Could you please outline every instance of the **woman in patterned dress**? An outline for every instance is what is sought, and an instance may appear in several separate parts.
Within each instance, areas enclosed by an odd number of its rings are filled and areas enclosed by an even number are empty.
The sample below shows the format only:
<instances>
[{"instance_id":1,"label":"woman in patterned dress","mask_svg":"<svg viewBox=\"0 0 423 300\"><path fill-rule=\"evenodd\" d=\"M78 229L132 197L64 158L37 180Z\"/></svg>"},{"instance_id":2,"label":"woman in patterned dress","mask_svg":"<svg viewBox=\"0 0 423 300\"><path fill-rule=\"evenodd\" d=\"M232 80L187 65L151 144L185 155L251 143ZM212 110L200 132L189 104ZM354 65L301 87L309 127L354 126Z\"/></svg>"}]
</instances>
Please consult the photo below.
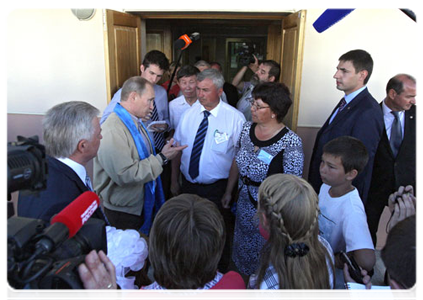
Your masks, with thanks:
<instances>
[{"instance_id":1,"label":"woman in patterned dress","mask_svg":"<svg viewBox=\"0 0 423 300\"><path fill-rule=\"evenodd\" d=\"M252 117L252 122L246 122L241 133L235 158L232 165L225 194L222 199L223 206L228 208L231 200L232 191L238 181L239 197L238 195L233 245L232 258L239 272L248 276L254 273L259 265L260 251L265 243L265 239L260 234L258 226L257 209L257 198L259 185L267 177L272 174L279 173L293 174L302 177L304 158L301 138L283 124L283 119L287 113L292 103L288 88L280 83L269 82L257 85L253 91L254 100L251 107Z\"/></svg>"}]
</instances>

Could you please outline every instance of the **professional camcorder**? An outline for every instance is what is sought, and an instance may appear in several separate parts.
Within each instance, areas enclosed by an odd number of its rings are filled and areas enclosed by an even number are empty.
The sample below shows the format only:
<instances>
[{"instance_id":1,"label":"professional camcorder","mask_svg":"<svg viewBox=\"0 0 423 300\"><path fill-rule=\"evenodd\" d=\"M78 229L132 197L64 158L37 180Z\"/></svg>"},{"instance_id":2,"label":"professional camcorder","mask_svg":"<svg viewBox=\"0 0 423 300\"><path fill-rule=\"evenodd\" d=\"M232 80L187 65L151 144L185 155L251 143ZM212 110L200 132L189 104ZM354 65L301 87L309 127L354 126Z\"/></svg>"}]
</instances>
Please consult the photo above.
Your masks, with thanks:
<instances>
[{"instance_id":1,"label":"professional camcorder","mask_svg":"<svg viewBox=\"0 0 423 300\"><path fill-rule=\"evenodd\" d=\"M239 47L237 51L238 59L239 64L243 66L247 66L250 64L255 62L255 59L253 55L254 55L259 58L259 55L256 51L256 46L255 44L247 43L243 43L240 48Z\"/></svg>"},{"instance_id":2,"label":"professional camcorder","mask_svg":"<svg viewBox=\"0 0 423 300\"><path fill-rule=\"evenodd\" d=\"M90 218L99 205L99 199L95 193L89 191L82 194L59 213L52 218L50 226L44 220L12 216L8 217L8 254L7 258L8 268L8 282L13 288L22 289L26 288L33 289L82 289L83 287L76 268L84 261L86 255L92 250L102 250L107 254L107 242L105 222L99 219ZM8 194L17 191L21 193L36 193L46 188L48 166L44 146L38 144L38 137L25 138L18 136L18 142L8 143Z\"/></svg>"}]
</instances>

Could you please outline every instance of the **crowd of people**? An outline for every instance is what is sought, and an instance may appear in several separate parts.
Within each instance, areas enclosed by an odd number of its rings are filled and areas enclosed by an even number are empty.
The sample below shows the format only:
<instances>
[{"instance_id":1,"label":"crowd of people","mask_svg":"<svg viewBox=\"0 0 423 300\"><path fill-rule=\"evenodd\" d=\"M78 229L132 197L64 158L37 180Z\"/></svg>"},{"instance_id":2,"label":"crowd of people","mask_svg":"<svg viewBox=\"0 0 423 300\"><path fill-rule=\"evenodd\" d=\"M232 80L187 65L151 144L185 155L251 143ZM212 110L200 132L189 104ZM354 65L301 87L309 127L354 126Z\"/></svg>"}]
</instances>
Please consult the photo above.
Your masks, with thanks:
<instances>
[{"instance_id":1,"label":"crowd of people","mask_svg":"<svg viewBox=\"0 0 423 300\"><path fill-rule=\"evenodd\" d=\"M231 83L225 81L220 63L199 61L194 65L172 65L161 51L153 50L146 54L140 68L141 75L129 78L116 93L98 121L99 111L88 103L73 101L57 105L48 111L43 122L49 169L47 189L35 196L19 195L17 215L48 221L83 191L92 190L100 196L101 205L93 216L118 229L135 229L142 233L149 241L149 264L152 271L152 283L141 289L322 289L345 288L344 281L354 281L341 258L343 251L358 264L365 285L370 288L375 262L376 233L383 209L388 206L392 214L387 229L389 233L382 255L391 288L411 288L415 282L415 210L416 172L415 110L416 80L408 74L397 74L387 83L386 96L379 104L366 88L374 67L372 57L365 50L352 50L340 56L335 75L336 87L345 94L317 134L309 167L308 180L303 178L304 154L302 139L283 122L292 104L290 91L280 80L280 65L273 60L255 61L242 67ZM115 268L105 253L94 249L78 268L85 289L117 288ZM91 159L94 163L93 183L84 168ZM173 81L167 80L162 87L158 83L166 72L177 75ZM254 73L250 81L242 81L248 68Z\"/></svg>"}]
</instances>

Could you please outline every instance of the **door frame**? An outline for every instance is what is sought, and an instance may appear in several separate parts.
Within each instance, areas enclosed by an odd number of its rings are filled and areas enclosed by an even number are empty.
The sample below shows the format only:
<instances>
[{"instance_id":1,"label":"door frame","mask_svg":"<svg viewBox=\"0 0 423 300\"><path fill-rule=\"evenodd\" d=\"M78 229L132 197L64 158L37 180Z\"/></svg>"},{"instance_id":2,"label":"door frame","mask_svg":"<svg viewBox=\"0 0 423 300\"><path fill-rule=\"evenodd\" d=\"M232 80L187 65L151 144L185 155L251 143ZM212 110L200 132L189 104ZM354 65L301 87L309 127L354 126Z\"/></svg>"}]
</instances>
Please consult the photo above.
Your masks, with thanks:
<instances>
[{"instance_id":1,"label":"door frame","mask_svg":"<svg viewBox=\"0 0 423 300\"><path fill-rule=\"evenodd\" d=\"M227 12L168 12L133 10L126 10L124 13L138 16L141 24L140 39L141 43L140 52L140 60L141 62L147 50L146 42L145 21L149 19L202 19L239 20L268 20L281 22L281 31L277 28L269 26L268 31L268 41L266 59L272 59L281 63L285 49L283 44L284 36L287 30L296 30L295 57L295 61L290 71L294 73L293 79L293 84L290 88L291 92L293 89L292 98L293 104L289 112L290 116L285 123L291 130L296 131L297 127L302 71L306 10L295 12ZM281 75L280 82L285 82ZM170 48L174 45L165 45ZM110 66L110 61L105 63ZM284 68L283 62L280 68Z\"/></svg>"}]
</instances>

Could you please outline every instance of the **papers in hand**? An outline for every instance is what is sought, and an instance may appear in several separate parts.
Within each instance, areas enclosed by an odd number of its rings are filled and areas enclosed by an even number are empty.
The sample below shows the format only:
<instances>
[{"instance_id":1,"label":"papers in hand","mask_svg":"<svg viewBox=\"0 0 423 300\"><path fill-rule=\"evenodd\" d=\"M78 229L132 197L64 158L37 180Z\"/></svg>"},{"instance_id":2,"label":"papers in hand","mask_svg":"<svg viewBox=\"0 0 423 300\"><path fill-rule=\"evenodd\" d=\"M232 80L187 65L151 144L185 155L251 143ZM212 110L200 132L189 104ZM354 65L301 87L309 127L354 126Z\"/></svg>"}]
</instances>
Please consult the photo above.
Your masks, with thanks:
<instances>
[{"instance_id":1,"label":"papers in hand","mask_svg":"<svg viewBox=\"0 0 423 300\"><path fill-rule=\"evenodd\" d=\"M378 286L372 285L370 291L366 291L366 286L363 284L349 282L345 284L345 288L347 289L347 293L348 299L355 300L378 300L393 299L394 295L392 293L390 286Z\"/></svg>"},{"instance_id":2,"label":"papers in hand","mask_svg":"<svg viewBox=\"0 0 423 300\"><path fill-rule=\"evenodd\" d=\"M147 126L147 130L150 132L160 132L165 130L167 125L166 121L153 121Z\"/></svg>"}]
</instances>

